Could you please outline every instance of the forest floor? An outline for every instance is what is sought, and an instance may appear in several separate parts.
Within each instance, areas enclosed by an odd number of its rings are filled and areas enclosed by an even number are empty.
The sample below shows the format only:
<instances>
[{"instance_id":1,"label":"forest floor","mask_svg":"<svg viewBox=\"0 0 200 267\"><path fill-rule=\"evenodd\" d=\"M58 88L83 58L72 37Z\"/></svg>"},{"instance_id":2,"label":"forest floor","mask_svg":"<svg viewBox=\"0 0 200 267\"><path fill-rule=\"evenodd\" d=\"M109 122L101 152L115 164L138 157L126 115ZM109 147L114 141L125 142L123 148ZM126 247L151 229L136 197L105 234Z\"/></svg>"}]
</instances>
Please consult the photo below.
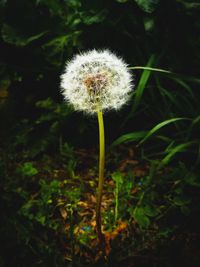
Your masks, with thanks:
<instances>
[{"instance_id":1,"label":"forest floor","mask_svg":"<svg viewBox=\"0 0 200 267\"><path fill-rule=\"evenodd\" d=\"M200 233L196 222L194 228L191 216L185 218L185 222L181 221L185 217L177 216L175 211L167 207L163 214L170 212L170 219L163 219L162 213L150 214L148 219L145 214L143 218L135 217L134 211L142 204L145 189L141 189L144 177L149 177L151 167L148 162L139 160L136 148L124 145L111 152L107 151L105 179L102 202L102 228L105 239L104 248L104 258L100 249L96 231L95 211L96 205L96 191L98 180L98 152L93 149L81 149L68 153L63 156L54 157L50 155L28 162L20 155L14 164L10 162L8 168L12 177L13 167L22 178L17 186L16 191L26 190L29 195L21 209L21 213L26 217L50 231L54 230L58 246L69 266L90 266L101 267L105 266L116 267L144 267L148 266L163 267L198 267L200 262L198 250L200 243ZM171 172L171 167L166 167L156 173L156 177L163 177ZM123 176L128 181L120 180ZM135 180L128 180L132 176ZM37 233L39 240L41 233ZM163 201L160 206L166 205ZM113 173L119 176L114 177ZM175 182L171 186L174 188ZM157 221L157 217L162 218Z\"/></svg>"}]
</instances>

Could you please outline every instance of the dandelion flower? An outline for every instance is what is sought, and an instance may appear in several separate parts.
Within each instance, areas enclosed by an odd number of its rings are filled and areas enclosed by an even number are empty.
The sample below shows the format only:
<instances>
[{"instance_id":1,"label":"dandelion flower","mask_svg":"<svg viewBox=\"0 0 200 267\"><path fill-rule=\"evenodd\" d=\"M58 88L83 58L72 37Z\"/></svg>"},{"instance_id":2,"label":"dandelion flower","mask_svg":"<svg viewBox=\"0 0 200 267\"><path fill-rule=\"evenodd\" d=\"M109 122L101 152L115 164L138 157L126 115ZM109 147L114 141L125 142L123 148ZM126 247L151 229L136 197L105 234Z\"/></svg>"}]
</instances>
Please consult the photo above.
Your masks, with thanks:
<instances>
[{"instance_id":1,"label":"dandelion flower","mask_svg":"<svg viewBox=\"0 0 200 267\"><path fill-rule=\"evenodd\" d=\"M61 83L62 93L66 101L74 106L75 110L82 111L93 114L100 110L100 111L104 111L112 109L119 109L129 98L132 87L133 87L131 75L127 67L123 60L107 50L100 51L92 50L75 56L71 61L67 63L64 72L61 77Z\"/></svg>"},{"instance_id":2,"label":"dandelion flower","mask_svg":"<svg viewBox=\"0 0 200 267\"><path fill-rule=\"evenodd\" d=\"M112 109L119 109L129 98L132 87L132 79L126 64L125 64L123 60L107 50L99 51L94 50L75 56L71 61L67 63L64 72L61 77L61 84L62 92L66 101L74 106L75 110L81 110L91 114L97 114L99 127L99 176L97 192L96 215L96 229L101 249L104 247L105 240L102 232L101 213L101 207L104 177L105 153L105 144L103 114L104 111Z\"/></svg>"}]
</instances>

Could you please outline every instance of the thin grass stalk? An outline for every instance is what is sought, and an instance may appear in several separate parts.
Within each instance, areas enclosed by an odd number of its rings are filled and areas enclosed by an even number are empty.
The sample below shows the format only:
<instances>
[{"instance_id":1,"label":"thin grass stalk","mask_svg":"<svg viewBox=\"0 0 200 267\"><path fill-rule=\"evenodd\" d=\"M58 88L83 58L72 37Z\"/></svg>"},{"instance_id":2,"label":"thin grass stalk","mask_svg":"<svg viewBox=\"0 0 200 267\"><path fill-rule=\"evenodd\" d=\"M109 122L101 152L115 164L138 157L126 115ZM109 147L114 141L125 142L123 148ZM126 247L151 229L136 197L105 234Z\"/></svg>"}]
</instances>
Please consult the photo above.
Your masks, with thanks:
<instances>
[{"instance_id":1,"label":"thin grass stalk","mask_svg":"<svg viewBox=\"0 0 200 267\"><path fill-rule=\"evenodd\" d=\"M115 225L117 223L118 215L119 200L119 182L116 182L115 198Z\"/></svg>"}]
</instances>

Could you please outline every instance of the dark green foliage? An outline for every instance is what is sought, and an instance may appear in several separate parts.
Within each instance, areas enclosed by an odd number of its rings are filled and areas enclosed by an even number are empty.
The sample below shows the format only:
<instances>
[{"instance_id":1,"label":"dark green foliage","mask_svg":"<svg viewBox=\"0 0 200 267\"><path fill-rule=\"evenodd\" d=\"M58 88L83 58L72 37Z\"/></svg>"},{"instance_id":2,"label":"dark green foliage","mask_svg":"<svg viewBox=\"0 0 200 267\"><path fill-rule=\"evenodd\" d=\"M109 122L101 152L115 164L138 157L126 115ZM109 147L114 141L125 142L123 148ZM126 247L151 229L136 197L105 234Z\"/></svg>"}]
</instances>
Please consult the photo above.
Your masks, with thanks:
<instances>
[{"instance_id":1,"label":"dark green foliage","mask_svg":"<svg viewBox=\"0 0 200 267\"><path fill-rule=\"evenodd\" d=\"M26 162L21 166L17 168L19 169L15 170L23 176L33 176L38 173L37 169L35 168L31 162Z\"/></svg>"},{"instance_id":2,"label":"dark green foliage","mask_svg":"<svg viewBox=\"0 0 200 267\"><path fill-rule=\"evenodd\" d=\"M16 172L6 175L8 170L3 166L1 166L2 182L3 189L1 199L1 205L4 210L1 219L1 239L5 244L2 255L3 266L41 266L61 266L66 263L64 257L66 253L64 245L70 242L70 232L65 230L64 223L61 213L61 209L72 207L75 214L81 191L80 184L75 181L71 183L69 179L61 181L56 178L40 177L41 175L31 162L25 162L24 164L16 168ZM48 170L45 165L43 168L43 175L45 175L44 169ZM13 251L12 257L10 257L10 251ZM68 215L67 219L68 223L70 219Z\"/></svg>"},{"instance_id":3,"label":"dark green foliage","mask_svg":"<svg viewBox=\"0 0 200 267\"><path fill-rule=\"evenodd\" d=\"M123 198L125 198L127 206L120 205L122 209L121 210L123 213L118 217L122 218L128 214L123 212L128 210L129 214L134 218L141 228L141 229L149 227L151 222L158 223L163 216L166 219L169 214L171 209L180 209L180 212L187 216L188 214L193 212L193 207L195 211L196 209L192 203L192 195L188 191L188 187L190 187L190 190L194 190L200 186L199 179L198 175L194 173L188 171L184 165L182 164L167 173L162 175L157 172L157 163L153 161L151 167L150 165L149 175L147 175L138 179L137 177L132 177L131 186L130 185L130 177L123 177L123 188L121 188L121 199L118 200L123 202ZM135 191L134 195L131 195L131 190L134 185Z\"/></svg>"},{"instance_id":4,"label":"dark green foliage","mask_svg":"<svg viewBox=\"0 0 200 267\"><path fill-rule=\"evenodd\" d=\"M18 266L22 267L33 266L49 267L72 266L95 266L96 249L94 244L96 236L90 223L94 212L94 204L89 197L95 194L97 170L97 138L96 119L74 112L72 107L64 103L60 93L60 77L66 60L70 60L73 54L93 48L100 49L108 48L124 58L129 65L134 77L135 89L127 106L118 113L105 114L106 142L109 147L107 157L105 198L111 200L104 210L103 222L106 232L112 234L119 226L121 221L127 223L127 228L110 241L111 251L108 257L110 266L164 266L199 266L200 259L196 252L199 245L199 204L200 122L200 80L199 76L200 64L200 21L199 17L200 5L198 1L174 0L165 1L157 0L89 0L2 0L0 4L0 98L1 140L0 153L1 199L0 206L2 211L0 236L3 247L0 259L0 266L7 267ZM130 159L124 152L134 150ZM79 203L86 203L83 209ZM123 167L126 160L128 168ZM103 266L100 260L99 266Z\"/></svg>"}]
</instances>

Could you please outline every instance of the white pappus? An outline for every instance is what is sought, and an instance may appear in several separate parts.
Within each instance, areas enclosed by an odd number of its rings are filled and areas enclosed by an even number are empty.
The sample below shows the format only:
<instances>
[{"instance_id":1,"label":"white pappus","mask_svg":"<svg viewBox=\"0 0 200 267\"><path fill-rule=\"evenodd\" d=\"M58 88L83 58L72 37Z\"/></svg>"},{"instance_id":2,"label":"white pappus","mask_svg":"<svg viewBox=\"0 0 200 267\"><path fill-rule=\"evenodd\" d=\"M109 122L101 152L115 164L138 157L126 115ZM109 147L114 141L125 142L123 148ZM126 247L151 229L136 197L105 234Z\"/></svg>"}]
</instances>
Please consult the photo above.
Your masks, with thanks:
<instances>
[{"instance_id":1,"label":"white pappus","mask_svg":"<svg viewBox=\"0 0 200 267\"><path fill-rule=\"evenodd\" d=\"M129 71L126 63L108 50L104 50L100 51L96 50L92 50L76 56L66 64L65 69L61 77L61 89L65 100L74 106L75 110L82 111L92 114L96 113L98 111L104 111L112 109L118 110L122 105L126 103L130 96L130 93L133 87L132 76Z\"/></svg>"}]
</instances>

